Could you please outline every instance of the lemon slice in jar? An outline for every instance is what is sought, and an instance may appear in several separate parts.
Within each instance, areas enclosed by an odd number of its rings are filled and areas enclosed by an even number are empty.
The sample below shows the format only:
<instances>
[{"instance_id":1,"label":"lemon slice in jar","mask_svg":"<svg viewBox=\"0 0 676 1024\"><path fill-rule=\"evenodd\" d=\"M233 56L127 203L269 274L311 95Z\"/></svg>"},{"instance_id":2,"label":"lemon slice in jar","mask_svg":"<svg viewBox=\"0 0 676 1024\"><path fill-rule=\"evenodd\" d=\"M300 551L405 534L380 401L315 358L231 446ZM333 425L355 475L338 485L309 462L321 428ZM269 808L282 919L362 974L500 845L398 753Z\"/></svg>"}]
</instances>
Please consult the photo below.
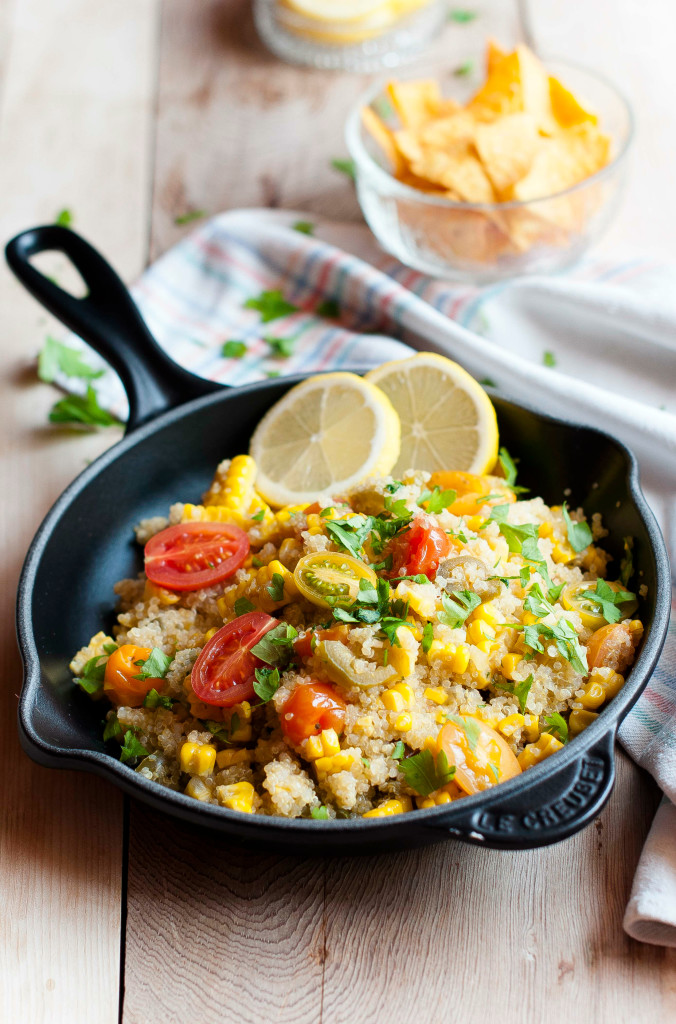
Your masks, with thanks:
<instances>
[{"instance_id":1,"label":"lemon slice in jar","mask_svg":"<svg viewBox=\"0 0 676 1024\"><path fill-rule=\"evenodd\" d=\"M399 457L400 425L398 417L388 398L372 383L354 374L338 372L313 376L292 388L267 413L258 425L251 439L250 452L258 467L256 488L265 500L273 506L304 503L345 492L368 476L388 474Z\"/></svg>"},{"instance_id":2,"label":"lemon slice in jar","mask_svg":"<svg viewBox=\"0 0 676 1024\"><path fill-rule=\"evenodd\" d=\"M334 0L285 0L285 6L307 17L330 22L358 21L369 17L381 8L390 6L390 0L339 0L339 3Z\"/></svg>"},{"instance_id":3,"label":"lemon slice in jar","mask_svg":"<svg viewBox=\"0 0 676 1024\"><path fill-rule=\"evenodd\" d=\"M486 392L462 367L447 358L431 353L420 353L410 358L386 363L368 373L365 378L385 392L399 416L401 423L400 455L391 472L396 477L410 469L430 471L450 469L485 475L494 466L498 456L498 431L495 410Z\"/></svg>"}]
</instances>

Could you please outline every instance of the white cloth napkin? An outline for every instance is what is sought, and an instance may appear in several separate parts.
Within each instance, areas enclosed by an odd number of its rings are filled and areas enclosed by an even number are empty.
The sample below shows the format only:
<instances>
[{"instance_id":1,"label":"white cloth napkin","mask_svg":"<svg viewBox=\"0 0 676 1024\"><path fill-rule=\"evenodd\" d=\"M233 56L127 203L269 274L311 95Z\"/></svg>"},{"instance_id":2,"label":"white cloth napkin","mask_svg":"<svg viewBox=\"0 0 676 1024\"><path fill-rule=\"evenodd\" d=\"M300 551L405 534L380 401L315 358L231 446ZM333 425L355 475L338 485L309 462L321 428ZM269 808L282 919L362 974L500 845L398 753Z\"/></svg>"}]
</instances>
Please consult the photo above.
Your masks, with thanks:
<instances>
[{"instance_id":1,"label":"white cloth napkin","mask_svg":"<svg viewBox=\"0 0 676 1024\"><path fill-rule=\"evenodd\" d=\"M676 550L676 514L672 500L676 478L676 268L641 259L585 260L566 276L526 278L480 290L424 277L382 253L365 226L315 221L310 235L293 227L308 215L278 211L242 210L223 214L201 225L148 269L133 292L153 334L172 357L195 373L233 385L275 374L348 366L365 369L417 349L437 351L456 359L479 380L489 379L506 396L565 418L599 427L629 445L639 458L644 488L673 554ZM620 729L620 739L632 757L655 777L670 801L676 802L676 633L672 625L665 651L650 684ZM676 945L676 809L668 801L660 808L643 853L624 925L629 934L643 941ZM258 312L245 306L246 299L277 289L295 309L263 326ZM101 403L124 418L127 404L118 378L109 368L97 383ZM295 339L291 356L280 359L262 335ZM243 340L248 347L243 358L224 358L222 347L227 340ZM61 378L62 385L78 391L82 383ZM105 364L91 351L88 361L103 368Z\"/></svg>"}]
</instances>

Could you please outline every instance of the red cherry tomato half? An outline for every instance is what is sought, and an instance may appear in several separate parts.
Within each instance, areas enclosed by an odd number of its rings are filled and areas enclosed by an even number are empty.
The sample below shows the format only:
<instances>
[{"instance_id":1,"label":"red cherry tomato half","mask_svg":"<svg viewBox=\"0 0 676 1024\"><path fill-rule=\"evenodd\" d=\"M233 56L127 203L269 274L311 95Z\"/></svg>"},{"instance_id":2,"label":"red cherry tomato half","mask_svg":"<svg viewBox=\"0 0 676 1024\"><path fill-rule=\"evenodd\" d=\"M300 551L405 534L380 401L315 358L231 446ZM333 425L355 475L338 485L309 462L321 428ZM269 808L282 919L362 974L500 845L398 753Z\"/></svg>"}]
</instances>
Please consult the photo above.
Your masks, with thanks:
<instances>
[{"instance_id":1,"label":"red cherry tomato half","mask_svg":"<svg viewBox=\"0 0 676 1024\"><path fill-rule=\"evenodd\" d=\"M409 529L394 538L392 543L393 565L392 576L426 574L430 580L435 577L441 560L447 556L451 549L451 543L445 531L426 519L421 517L414 519Z\"/></svg>"},{"instance_id":2,"label":"red cherry tomato half","mask_svg":"<svg viewBox=\"0 0 676 1024\"><path fill-rule=\"evenodd\" d=\"M192 669L191 682L194 693L202 703L223 707L229 707L254 697L255 669L265 664L250 651L269 630L278 624L278 620L262 612L253 611L240 616L217 631L204 647Z\"/></svg>"},{"instance_id":3,"label":"red cherry tomato half","mask_svg":"<svg viewBox=\"0 0 676 1024\"><path fill-rule=\"evenodd\" d=\"M156 585L178 591L192 591L211 586L228 578L244 563L250 548L247 534L234 524L190 522L168 527L153 536L145 546L145 572L149 580Z\"/></svg>"},{"instance_id":4,"label":"red cherry tomato half","mask_svg":"<svg viewBox=\"0 0 676 1024\"><path fill-rule=\"evenodd\" d=\"M317 682L297 685L287 702L283 705L280 715L281 724L283 732L292 743L299 744L309 736L319 734L322 730L332 728L338 733L343 732L346 710L346 704L330 685Z\"/></svg>"}]
</instances>

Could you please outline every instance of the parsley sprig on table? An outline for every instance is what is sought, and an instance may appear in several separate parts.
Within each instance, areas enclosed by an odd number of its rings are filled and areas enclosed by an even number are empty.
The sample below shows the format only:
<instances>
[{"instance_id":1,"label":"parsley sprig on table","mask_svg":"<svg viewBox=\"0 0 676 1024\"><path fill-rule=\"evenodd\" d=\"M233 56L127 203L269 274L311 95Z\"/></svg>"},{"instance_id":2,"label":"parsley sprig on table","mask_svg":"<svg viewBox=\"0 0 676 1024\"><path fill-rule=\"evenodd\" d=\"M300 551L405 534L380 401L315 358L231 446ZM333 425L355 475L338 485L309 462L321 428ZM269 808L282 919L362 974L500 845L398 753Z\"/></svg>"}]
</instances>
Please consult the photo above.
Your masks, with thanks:
<instances>
[{"instance_id":1,"label":"parsley sprig on table","mask_svg":"<svg viewBox=\"0 0 676 1024\"><path fill-rule=\"evenodd\" d=\"M107 426L121 425L119 420L110 413L100 407L96 392L92 386L88 385L85 395L69 395L56 402L49 413L49 422L61 424L71 424L81 426Z\"/></svg>"},{"instance_id":2,"label":"parsley sprig on table","mask_svg":"<svg viewBox=\"0 0 676 1024\"><path fill-rule=\"evenodd\" d=\"M95 370L84 360L82 352L76 349L66 345L48 335L38 358L38 377L44 382L49 383L53 382L60 371L68 377L85 380L93 380L103 376L103 369Z\"/></svg>"}]
</instances>

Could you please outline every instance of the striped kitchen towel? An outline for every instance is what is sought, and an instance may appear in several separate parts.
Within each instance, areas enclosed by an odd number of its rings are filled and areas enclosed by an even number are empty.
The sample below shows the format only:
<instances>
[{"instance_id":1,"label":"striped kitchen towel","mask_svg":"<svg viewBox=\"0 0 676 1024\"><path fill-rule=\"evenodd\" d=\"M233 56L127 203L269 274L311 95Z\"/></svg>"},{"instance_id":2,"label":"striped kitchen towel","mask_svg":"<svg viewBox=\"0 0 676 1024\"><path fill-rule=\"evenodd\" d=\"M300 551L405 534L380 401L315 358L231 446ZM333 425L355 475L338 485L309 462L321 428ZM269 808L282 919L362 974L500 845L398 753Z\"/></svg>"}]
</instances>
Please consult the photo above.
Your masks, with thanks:
<instances>
[{"instance_id":1,"label":"striped kitchen towel","mask_svg":"<svg viewBox=\"0 0 676 1024\"><path fill-rule=\"evenodd\" d=\"M674 554L676 550L676 507L672 501L676 476L676 268L639 258L587 259L564 276L524 278L482 289L431 279L382 254L365 226L309 221L307 215L279 211L243 210L224 213L201 225L147 270L132 292L155 338L175 360L197 374L234 386L272 375L345 367L363 370L416 349L439 351L457 360L479 380L488 380L510 398L607 431L629 445L639 458L644 488ZM620 739L632 757L653 775L671 802L676 802L676 633L673 622L663 657L646 691L620 728ZM624 926L638 938L676 946L676 857L667 865L649 838L644 856L653 867L640 870ZM118 377L108 368L97 383L101 403L124 419L128 407ZM670 802L659 811L655 826L663 848L667 814L672 844L676 850L676 815ZM656 898L650 888L656 857L671 883L672 898ZM98 356L89 350L90 364L106 368ZM78 382L61 379L63 385L77 390ZM267 308L272 318L263 324L261 310Z\"/></svg>"}]
</instances>

